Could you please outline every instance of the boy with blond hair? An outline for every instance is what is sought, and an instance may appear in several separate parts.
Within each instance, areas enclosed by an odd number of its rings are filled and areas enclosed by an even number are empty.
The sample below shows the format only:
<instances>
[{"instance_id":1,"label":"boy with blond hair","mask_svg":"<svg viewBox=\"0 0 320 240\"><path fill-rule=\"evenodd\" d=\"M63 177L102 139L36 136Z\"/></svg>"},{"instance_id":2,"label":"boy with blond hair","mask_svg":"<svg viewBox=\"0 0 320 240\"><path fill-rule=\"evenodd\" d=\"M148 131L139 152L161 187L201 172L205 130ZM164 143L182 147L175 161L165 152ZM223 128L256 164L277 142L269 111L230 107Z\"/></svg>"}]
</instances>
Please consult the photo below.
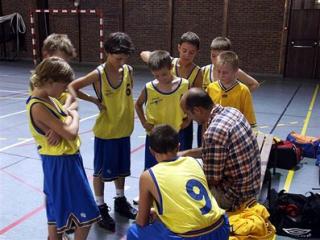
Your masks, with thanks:
<instances>
[{"instance_id":1,"label":"boy with blond hair","mask_svg":"<svg viewBox=\"0 0 320 240\"><path fill-rule=\"evenodd\" d=\"M237 74L239 70L239 61L238 57L235 52L229 51L224 51L218 55L217 60L217 71L219 80L212 83L207 87L207 91L209 95L212 99L214 103L219 104L223 106L233 107L239 110L247 119L251 126L255 126L256 120L251 94L249 88L241 82L237 80Z\"/></svg>"},{"instance_id":2,"label":"boy with blond hair","mask_svg":"<svg viewBox=\"0 0 320 240\"><path fill-rule=\"evenodd\" d=\"M211 60L211 64L202 67L203 77L203 89L206 90L207 86L211 83L218 80L218 74L217 69L215 66L217 62L217 58L220 53L224 51L228 51L231 50L231 42L228 38L219 36L214 39L213 40L210 47L211 51L211 55L210 56ZM237 74L236 72L237 78L238 80L244 84L249 88L251 92L258 88L260 86L259 85L258 81L239 68Z\"/></svg>"}]
</instances>

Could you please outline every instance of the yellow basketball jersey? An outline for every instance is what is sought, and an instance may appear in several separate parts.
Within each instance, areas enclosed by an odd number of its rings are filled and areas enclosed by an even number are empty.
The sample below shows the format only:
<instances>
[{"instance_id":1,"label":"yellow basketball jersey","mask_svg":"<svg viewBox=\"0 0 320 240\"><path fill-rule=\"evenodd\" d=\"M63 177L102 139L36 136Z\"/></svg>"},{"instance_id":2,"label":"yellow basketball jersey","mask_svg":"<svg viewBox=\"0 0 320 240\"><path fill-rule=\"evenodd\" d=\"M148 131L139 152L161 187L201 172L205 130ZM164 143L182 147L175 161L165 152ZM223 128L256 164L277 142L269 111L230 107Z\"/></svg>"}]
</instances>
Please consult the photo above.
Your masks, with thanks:
<instances>
[{"instance_id":1,"label":"yellow basketball jersey","mask_svg":"<svg viewBox=\"0 0 320 240\"><path fill-rule=\"evenodd\" d=\"M59 96L60 97L56 99L63 105L65 104L67 97L69 93L68 92L64 92Z\"/></svg>"},{"instance_id":2,"label":"yellow basketball jersey","mask_svg":"<svg viewBox=\"0 0 320 240\"><path fill-rule=\"evenodd\" d=\"M66 101L67 97L67 96L69 93L65 91L66 92L64 92L56 99L62 104L60 105L64 105ZM32 95L32 91L30 87L29 87L28 91L30 96Z\"/></svg>"},{"instance_id":3,"label":"yellow basketball jersey","mask_svg":"<svg viewBox=\"0 0 320 240\"><path fill-rule=\"evenodd\" d=\"M58 118L63 122L65 121L66 115L62 109L62 106L58 100L54 98L50 98L56 107L54 107L48 103L44 101L39 98L33 97L31 95L27 101L27 107L26 105L28 115L29 123L29 128L33 137L38 145L38 150L39 154L48 155L56 155L54 156L63 155L69 155L77 153L79 151L80 143L80 139L78 136L75 140L71 140L61 139L59 144L55 146L49 145L45 136L45 133L35 126L31 114L31 109L34 104L39 103L44 105L54 116Z\"/></svg>"},{"instance_id":4,"label":"yellow basketball jersey","mask_svg":"<svg viewBox=\"0 0 320 240\"><path fill-rule=\"evenodd\" d=\"M181 78L179 84L175 90L170 93L164 93L157 89L153 81L147 83L145 88L146 94L146 105L145 109L146 113L146 120L150 123L154 125L167 124L173 127L178 132L185 116L183 111L180 106L180 99L185 92L188 91L189 84L186 79Z\"/></svg>"},{"instance_id":5,"label":"yellow basketball jersey","mask_svg":"<svg viewBox=\"0 0 320 240\"><path fill-rule=\"evenodd\" d=\"M160 202L154 202L154 206L160 219L169 229L175 233L184 233L205 228L213 224L224 214L224 210L221 209L212 195L208 187L205 175L199 163L194 159L190 157L181 157L175 160L159 163L150 169L149 172L155 184L159 194Z\"/></svg>"},{"instance_id":6,"label":"yellow basketball jersey","mask_svg":"<svg viewBox=\"0 0 320 240\"><path fill-rule=\"evenodd\" d=\"M115 87L110 84L107 73L105 70L105 64L101 64L97 69L100 77L101 89L101 93L97 94L99 99L102 95L102 104L106 107L99 114L97 118L94 126L93 131L96 137L104 139L116 139L130 136L133 130L134 122L134 106L132 93L133 81L130 72L133 69L128 65L123 65L123 77L122 81L119 85Z\"/></svg>"},{"instance_id":7,"label":"yellow basketball jersey","mask_svg":"<svg viewBox=\"0 0 320 240\"><path fill-rule=\"evenodd\" d=\"M213 102L227 107L233 107L239 110L246 118L251 125L256 125L256 119L253 106L252 97L250 91L247 86L238 81L233 86L228 89L224 88L220 81L217 81L212 83L207 87L207 91Z\"/></svg>"},{"instance_id":8,"label":"yellow basketball jersey","mask_svg":"<svg viewBox=\"0 0 320 240\"><path fill-rule=\"evenodd\" d=\"M201 70L199 66L195 65L194 66L191 72L187 78L186 78L189 82L189 86L192 87L193 87L195 79L196 79ZM181 77L183 77L179 75L178 66L178 64L179 58L174 58L172 61L173 66L172 69L172 73L174 76Z\"/></svg>"},{"instance_id":9,"label":"yellow basketball jersey","mask_svg":"<svg viewBox=\"0 0 320 240\"><path fill-rule=\"evenodd\" d=\"M208 64L210 65L205 65L207 66L202 67L203 79L203 89L206 90L209 84L217 80L218 79L214 79L214 65L212 64Z\"/></svg>"}]
</instances>

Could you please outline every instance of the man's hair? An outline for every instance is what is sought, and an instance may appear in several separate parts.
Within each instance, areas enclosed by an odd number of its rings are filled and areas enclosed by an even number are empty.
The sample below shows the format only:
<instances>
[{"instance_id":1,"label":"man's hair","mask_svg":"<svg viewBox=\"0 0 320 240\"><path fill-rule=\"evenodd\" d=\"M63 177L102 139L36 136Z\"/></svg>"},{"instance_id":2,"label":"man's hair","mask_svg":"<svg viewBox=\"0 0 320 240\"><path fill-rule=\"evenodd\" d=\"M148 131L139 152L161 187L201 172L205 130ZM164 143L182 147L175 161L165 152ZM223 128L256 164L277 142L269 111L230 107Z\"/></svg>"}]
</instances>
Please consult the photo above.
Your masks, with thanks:
<instances>
[{"instance_id":1,"label":"man's hair","mask_svg":"<svg viewBox=\"0 0 320 240\"><path fill-rule=\"evenodd\" d=\"M168 153L172 152L177 151L178 145L179 145L179 141L178 132L172 127L168 125L162 124L164 125L158 125L153 128L151 132L149 137L150 145L151 149L157 153Z\"/></svg>"},{"instance_id":2,"label":"man's hair","mask_svg":"<svg viewBox=\"0 0 320 240\"><path fill-rule=\"evenodd\" d=\"M220 53L217 58L217 65L221 65L228 64L235 70L237 70L239 67L239 59L236 53L232 51L224 51Z\"/></svg>"},{"instance_id":3,"label":"man's hair","mask_svg":"<svg viewBox=\"0 0 320 240\"><path fill-rule=\"evenodd\" d=\"M52 34L51 34L45 39L43 43L42 52L46 52L51 56L55 55L56 52L59 51L63 53L70 59L75 57L76 56L76 52L74 47L70 40L66 34L58 34L54 33Z\"/></svg>"},{"instance_id":4,"label":"man's hair","mask_svg":"<svg viewBox=\"0 0 320 240\"><path fill-rule=\"evenodd\" d=\"M113 54L124 54L129 55L133 53L135 49L135 48L131 39L126 33L120 32L115 32L110 34L104 44L104 48L106 52L106 53Z\"/></svg>"},{"instance_id":5,"label":"man's hair","mask_svg":"<svg viewBox=\"0 0 320 240\"><path fill-rule=\"evenodd\" d=\"M47 83L49 82L53 82L70 83L74 78L74 72L70 66L66 61L61 58L55 57L51 57L44 59L39 65L38 64L33 72L32 70L32 75L30 79L31 82L34 87L41 87Z\"/></svg>"},{"instance_id":6,"label":"man's hair","mask_svg":"<svg viewBox=\"0 0 320 240\"><path fill-rule=\"evenodd\" d=\"M200 39L198 35L196 33L192 32L187 32L183 34L180 38L179 44L181 45L181 44L185 42L189 43L193 45L198 49L200 48Z\"/></svg>"},{"instance_id":7,"label":"man's hair","mask_svg":"<svg viewBox=\"0 0 320 240\"><path fill-rule=\"evenodd\" d=\"M211 50L216 50L225 51L230 50L232 45L231 46L231 42L227 37L223 37L219 36L212 40L210 47Z\"/></svg>"},{"instance_id":8,"label":"man's hair","mask_svg":"<svg viewBox=\"0 0 320 240\"><path fill-rule=\"evenodd\" d=\"M208 94L208 93L203 90L199 88L193 88L187 91L184 96L185 102L185 106L188 110L193 111L194 108L197 107L201 107L207 110L211 110L214 105L214 104L211 98Z\"/></svg>"},{"instance_id":9,"label":"man's hair","mask_svg":"<svg viewBox=\"0 0 320 240\"><path fill-rule=\"evenodd\" d=\"M148 62L148 66L151 71L154 71L159 70L164 68L171 69L172 60L170 55L169 52L168 52L164 50L154 50L150 55Z\"/></svg>"}]
</instances>

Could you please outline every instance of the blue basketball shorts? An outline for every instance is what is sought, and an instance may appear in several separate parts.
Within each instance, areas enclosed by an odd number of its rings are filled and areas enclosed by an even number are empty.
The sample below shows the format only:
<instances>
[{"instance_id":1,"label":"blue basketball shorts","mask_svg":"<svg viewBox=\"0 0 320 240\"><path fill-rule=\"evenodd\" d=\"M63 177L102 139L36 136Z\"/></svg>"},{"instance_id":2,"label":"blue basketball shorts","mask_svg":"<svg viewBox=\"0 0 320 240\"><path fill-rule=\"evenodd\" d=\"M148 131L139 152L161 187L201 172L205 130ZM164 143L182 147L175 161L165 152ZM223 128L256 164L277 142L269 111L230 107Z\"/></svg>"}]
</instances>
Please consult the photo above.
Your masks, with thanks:
<instances>
[{"instance_id":1,"label":"blue basketball shorts","mask_svg":"<svg viewBox=\"0 0 320 240\"><path fill-rule=\"evenodd\" d=\"M131 150L130 141L130 137L126 137L117 139L102 139L95 137L94 144L94 177L101 177L103 181L112 181L120 177L125 177L131 175L130 168Z\"/></svg>"}]
</instances>

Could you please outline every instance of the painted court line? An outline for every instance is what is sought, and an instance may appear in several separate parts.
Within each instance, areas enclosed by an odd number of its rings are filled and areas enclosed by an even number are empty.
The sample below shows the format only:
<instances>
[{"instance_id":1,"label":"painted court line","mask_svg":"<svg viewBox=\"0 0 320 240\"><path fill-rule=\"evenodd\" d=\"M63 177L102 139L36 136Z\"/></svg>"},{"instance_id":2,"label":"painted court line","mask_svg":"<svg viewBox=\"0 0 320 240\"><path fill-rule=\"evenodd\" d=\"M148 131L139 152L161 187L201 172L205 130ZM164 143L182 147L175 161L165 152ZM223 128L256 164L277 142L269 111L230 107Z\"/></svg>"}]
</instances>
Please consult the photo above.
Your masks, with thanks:
<instances>
[{"instance_id":1,"label":"painted court line","mask_svg":"<svg viewBox=\"0 0 320 240\"><path fill-rule=\"evenodd\" d=\"M301 133L303 135L305 135L307 130L308 125L311 117L312 112L319 89L319 85L318 83L314 91L309 107L305 120ZM289 192L290 187L294 176L295 171L293 170L289 170L289 171L286 178L284 186L285 191Z\"/></svg>"},{"instance_id":2,"label":"painted court line","mask_svg":"<svg viewBox=\"0 0 320 240\"><path fill-rule=\"evenodd\" d=\"M28 91L24 90L10 90L0 89L0 92L4 92L15 93L28 93Z\"/></svg>"},{"instance_id":3,"label":"painted court line","mask_svg":"<svg viewBox=\"0 0 320 240\"><path fill-rule=\"evenodd\" d=\"M4 234L5 233L13 228L27 220L31 217L39 212L45 208L44 204L40 206L20 218L12 223L1 229L0 230L0 235ZM4 170L0 170L3 172L7 174L11 177L23 184L29 187L38 192L43 193L39 188L35 187L16 176ZM142 149L145 145L146 144L143 144L131 150L131 154L132 154ZM127 185L125 186L125 190L129 189L131 187ZM87 178L91 180L93 179L92 175Z\"/></svg>"},{"instance_id":4,"label":"painted court line","mask_svg":"<svg viewBox=\"0 0 320 240\"><path fill-rule=\"evenodd\" d=\"M11 113L4 115L0 116L0 120L1 119L12 116L20 114L26 112L26 110L21 110L23 111L19 111L17 112Z\"/></svg>"},{"instance_id":5,"label":"painted court line","mask_svg":"<svg viewBox=\"0 0 320 240\"><path fill-rule=\"evenodd\" d=\"M41 205L30 212L26 214L17 220L13 222L5 227L1 229L0 230L0 235L4 234L5 233L13 228L23 222L31 217L44 209L46 207L43 205Z\"/></svg>"},{"instance_id":6,"label":"painted court line","mask_svg":"<svg viewBox=\"0 0 320 240\"><path fill-rule=\"evenodd\" d=\"M0 170L4 173L15 179L17 181L23 184L24 185L25 185L34 190L37 192L41 193L42 195L43 191L41 189L36 187L32 185L20 178L13 174L12 174L9 172L5 170Z\"/></svg>"},{"instance_id":7,"label":"painted court line","mask_svg":"<svg viewBox=\"0 0 320 240\"><path fill-rule=\"evenodd\" d=\"M30 139L27 139L23 141L17 143L4 147L0 149L0 152L4 151L17 146L24 144L33 140L33 138L28 138Z\"/></svg>"},{"instance_id":8,"label":"painted court line","mask_svg":"<svg viewBox=\"0 0 320 240\"><path fill-rule=\"evenodd\" d=\"M14 147L19 146L28 142L32 141L33 139L34 138L29 138L27 139L26 139L23 141L7 146L0 149L0 152L7 150ZM97 114L81 119L80 122L82 122L95 117L99 114Z\"/></svg>"}]
</instances>

